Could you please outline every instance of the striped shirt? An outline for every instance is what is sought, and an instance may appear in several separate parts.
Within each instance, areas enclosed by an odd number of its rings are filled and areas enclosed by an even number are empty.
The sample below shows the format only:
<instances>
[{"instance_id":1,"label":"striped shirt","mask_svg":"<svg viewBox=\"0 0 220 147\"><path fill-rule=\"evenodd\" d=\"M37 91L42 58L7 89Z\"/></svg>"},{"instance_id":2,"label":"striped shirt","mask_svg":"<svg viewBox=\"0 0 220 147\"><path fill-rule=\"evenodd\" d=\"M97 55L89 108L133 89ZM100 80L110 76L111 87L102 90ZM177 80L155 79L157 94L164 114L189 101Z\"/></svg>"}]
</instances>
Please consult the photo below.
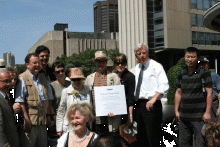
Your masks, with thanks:
<instances>
[{"instance_id":1,"label":"striped shirt","mask_svg":"<svg viewBox=\"0 0 220 147\"><path fill-rule=\"evenodd\" d=\"M207 97L206 94L205 87L212 87L212 81L210 73L207 69L199 67L200 68L196 68L192 74L190 76L188 72L188 68L182 71L181 72L178 77L177 80L176 84L177 88L181 88L182 92L181 99L180 108L179 106L180 117L183 118L193 120L201 120L206 110L206 101Z\"/></svg>"}]
</instances>

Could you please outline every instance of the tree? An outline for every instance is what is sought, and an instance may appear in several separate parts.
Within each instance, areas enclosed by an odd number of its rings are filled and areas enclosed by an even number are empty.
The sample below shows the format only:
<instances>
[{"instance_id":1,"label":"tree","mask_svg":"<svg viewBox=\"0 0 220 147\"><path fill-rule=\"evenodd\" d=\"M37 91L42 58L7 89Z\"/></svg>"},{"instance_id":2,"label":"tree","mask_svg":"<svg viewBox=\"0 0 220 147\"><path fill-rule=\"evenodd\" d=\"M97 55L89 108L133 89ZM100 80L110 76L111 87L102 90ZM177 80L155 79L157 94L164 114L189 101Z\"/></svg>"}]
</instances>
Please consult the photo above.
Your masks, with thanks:
<instances>
[{"instance_id":1,"label":"tree","mask_svg":"<svg viewBox=\"0 0 220 147\"><path fill-rule=\"evenodd\" d=\"M178 76L183 69L186 68L187 65L185 63L185 59L183 56L177 63L176 65L170 68L170 70L169 70L167 75L169 83L169 91L167 95L168 100L168 104L170 105L174 105L175 103L175 93L177 88L176 85L176 81Z\"/></svg>"},{"instance_id":2,"label":"tree","mask_svg":"<svg viewBox=\"0 0 220 147\"><path fill-rule=\"evenodd\" d=\"M16 65L16 70L18 75L24 72L25 70L26 72L26 68L27 69L25 64L16 64L15 67Z\"/></svg>"},{"instance_id":3,"label":"tree","mask_svg":"<svg viewBox=\"0 0 220 147\"><path fill-rule=\"evenodd\" d=\"M86 49L85 51L78 53L80 54L75 54L75 53L68 57L65 56L67 55L62 55L61 57L57 57L56 60L57 61L61 61L63 62L65 66L69 64L73 64L76 67L82 67L83 69L84 75L87 76L92 73L96 71L96 68L94 64L95 52L98 50L94 49ZM108 50L102 49L100 50L105 51L112 61L114 61L115 56L119 53L119 51L118 49L114 50Z\"/></svg>"}]
</instances>

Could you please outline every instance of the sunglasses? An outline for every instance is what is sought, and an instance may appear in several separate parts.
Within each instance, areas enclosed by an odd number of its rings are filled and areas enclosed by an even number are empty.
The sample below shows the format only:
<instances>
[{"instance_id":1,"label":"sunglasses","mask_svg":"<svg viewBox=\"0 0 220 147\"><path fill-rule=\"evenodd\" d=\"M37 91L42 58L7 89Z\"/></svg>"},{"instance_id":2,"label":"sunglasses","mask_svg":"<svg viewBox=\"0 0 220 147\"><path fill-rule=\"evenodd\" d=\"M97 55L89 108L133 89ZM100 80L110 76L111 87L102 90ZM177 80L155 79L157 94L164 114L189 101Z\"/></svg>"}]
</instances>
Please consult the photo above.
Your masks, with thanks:
<instances>
[{"instance_id":1,"label":"sunglasses","mask_svg":"<svg viewBox=\"0 0 220 147\"><path fill-rule=\"evenodd\" d=\"M63 70L55 71L55 73L59 74L60 72L64 72L64 68Z\"/></svg>"},{"instance_id":2,"label":"sunglasses","mask_svg":"<svg viewBox=\"0 0 220 147\"><path fill-rule=\"evenodd\" d=\"M115 64L120 65L118 64L124 65L126 63L124 62L115 62Z\"/></svg>"},{"instance_id":3,"label":"sunglasses","mask_svg":"<svg viewBox=\"0 0 220 147\"><path fill-rule=\"evenodd\" d=\"M74 82L76 81L80 81L82 79L80 78L75 78L73 79L70 80Z\"/></svg>"},{"instance_id":4,"label":"sunglasses","mask_svg":"<svg viewBox=\"0 0 220 147\"><path fill-rule=\"evenodd\" d=\"M106 63L108 61L106 60L101 60L97 59L94 61L101 63Z\"/></svg>"}]
</instances>

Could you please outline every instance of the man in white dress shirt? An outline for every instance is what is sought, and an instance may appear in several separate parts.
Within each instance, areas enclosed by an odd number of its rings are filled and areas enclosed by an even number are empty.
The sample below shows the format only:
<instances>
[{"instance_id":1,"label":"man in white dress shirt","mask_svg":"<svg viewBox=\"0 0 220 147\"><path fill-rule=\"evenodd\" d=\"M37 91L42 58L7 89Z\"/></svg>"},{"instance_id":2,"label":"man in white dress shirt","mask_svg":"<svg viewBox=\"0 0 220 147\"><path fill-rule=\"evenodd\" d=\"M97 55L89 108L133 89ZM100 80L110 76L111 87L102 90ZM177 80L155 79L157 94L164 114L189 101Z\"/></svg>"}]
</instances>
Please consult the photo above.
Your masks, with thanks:
<instances>
[{"instance_id":1,"label":"man in white dress shirt","mask_svg":"<svg viewBox=\"0 0 220 147\"><path fill-rule=\"evenodd\" d=\"M138 128L138 132L137 139L140 147L156 147L160 146L160 141L162 141L162 137L161 133L162 133L161 127L162 117L162 105L160 99L161 97L165 96L169 88L168 81L166 74L161 64L149 58L149 53L148 46L143 44L139 44L135 50L136 56L140 62L140 63L136 65L135 70L136 88L135 95L137 114L136 113Z\"/></svg>"}]
</instances>

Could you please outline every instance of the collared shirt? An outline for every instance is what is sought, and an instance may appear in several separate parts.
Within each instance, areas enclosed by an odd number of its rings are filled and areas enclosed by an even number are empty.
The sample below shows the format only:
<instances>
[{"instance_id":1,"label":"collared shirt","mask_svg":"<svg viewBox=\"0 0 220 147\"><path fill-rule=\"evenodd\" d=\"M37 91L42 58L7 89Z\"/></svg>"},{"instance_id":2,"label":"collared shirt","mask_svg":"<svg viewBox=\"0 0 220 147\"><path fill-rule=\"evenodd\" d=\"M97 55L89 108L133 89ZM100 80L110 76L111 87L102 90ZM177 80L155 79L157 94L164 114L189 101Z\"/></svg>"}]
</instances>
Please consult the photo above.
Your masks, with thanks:
<instances>
[{"instance_id":1,"label":"collared shirt","mask_svg":"<svg viewBox=\"0 0 220 147\"><path fill-rule=\"evenodd\" d=\"M212 81L210 73L207 69L200 67L195 69L191 75L189 73L187 68L181 71L181 72L177 78L176 84L177 88L181 88L182 92L181 97L181 102L179 107L180 117L185 119L194 120L202 120L202 118L206 110L206 108L207 102L206 104L207 97L205 93L205 87L212 87Z\"/></svg>"},{"instance_id":2,"label":"collared shirt","mask_svg":"<svg viewBox=\"0 0 220 147\"><path fill-rule=\"evenodd\" d=\"M25 102L25 98L27 93L27 89L24 81L22 77L19 77L19 81L20 80L17 87L15 98L15 102ZM28 71L30 76L34 83L38 91L39 95L39 96L41 100L42 101L46 100L46 96L44 95L42 85L40 81L39 77L38 75L37 80L35 76ZM53 96L51 87L48 81L47 82L48 85L49 99L52 100L55 98ZM42 103L43 105L43 102Z\"/></svg>"},{"instance_id":3,"label":"collared shirt","mask_svg":"<svg viewBox=\"0 0 220 147\"><path fill-rule=\"evenodd\" d=\"M161 64L157 62L152 59L150 59L144 64L143 75L142 83L141 85L139 98L144 99L149 99L153 98L156 93L159 93L163 95L165 98L169 88L168 80L165 72ZM140 62L135 68L135 78L136 88L138 81L140 72L142 68L142 64ZM133 93L136 93L136 89L135 92Z\"/></svg>"}]
</instances>

